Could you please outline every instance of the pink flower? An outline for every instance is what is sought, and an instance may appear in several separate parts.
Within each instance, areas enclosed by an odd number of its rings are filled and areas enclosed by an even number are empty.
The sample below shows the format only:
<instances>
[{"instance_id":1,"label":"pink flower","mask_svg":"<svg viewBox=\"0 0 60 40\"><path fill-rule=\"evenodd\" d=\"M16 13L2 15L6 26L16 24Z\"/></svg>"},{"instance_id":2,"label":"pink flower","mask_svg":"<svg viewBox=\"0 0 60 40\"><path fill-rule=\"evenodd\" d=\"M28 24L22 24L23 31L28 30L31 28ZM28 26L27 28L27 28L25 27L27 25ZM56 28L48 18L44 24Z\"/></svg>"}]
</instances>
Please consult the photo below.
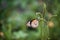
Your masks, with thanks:
<instances>
[{"instance_id":1,"label":"pink flower","mask_svg":"<svg viewBox=\"0 0 60 40\"><path fill-rule=\"evenodd\" d=\"M35 19L34 21L33 19L30 25L30 20L27 24L28 27L37 28L39 23L38 24L38 20Z\"/></svg>"},{"instance_id":2,"label":"pink flower","mask_svg":"<svg viewBox=\"0 0 60 40\"><path fill-rule=\"evenodd\" d=\"M34 20L31 22L31 26L34 28L37 28L39 23L38 24L38 20Z\"/></svg>"}]
</instances>

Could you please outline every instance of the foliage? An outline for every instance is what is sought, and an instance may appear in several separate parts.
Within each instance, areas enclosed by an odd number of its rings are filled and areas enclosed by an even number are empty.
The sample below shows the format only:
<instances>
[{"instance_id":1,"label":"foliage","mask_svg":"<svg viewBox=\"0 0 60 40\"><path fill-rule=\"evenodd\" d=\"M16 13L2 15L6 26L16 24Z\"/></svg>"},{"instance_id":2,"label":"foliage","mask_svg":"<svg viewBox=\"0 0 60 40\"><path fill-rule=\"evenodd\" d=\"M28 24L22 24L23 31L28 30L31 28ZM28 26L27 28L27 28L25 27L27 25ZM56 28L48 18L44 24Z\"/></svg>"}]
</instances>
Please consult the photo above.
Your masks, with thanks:
<instances>
[{"instance_id":1,"label":"foliage","mask_svg":"<svg viewBox=\"0 0 60 40\"><path fill-rule=\"evenodd\" d=\"M60 15L60 2L59 4L60 0L42 0L44 1L40 0L1 0L0 14L0 20L2 20L3 21L2 26L3 24L2 29L3 33L4 31L4 36L6 40L13 40L11 39L16 40L14 39L19 40L48 40L46 39L51 40L60 40L60 31L59 33L60 29L60 26L59 28L60 24L60 17L59 19ZM28 30L26 24L29 20L33 20L31 19L38 19L39 23L39 24L38 28L37 28L33 30Z\"/></svg>"}]
</instances>

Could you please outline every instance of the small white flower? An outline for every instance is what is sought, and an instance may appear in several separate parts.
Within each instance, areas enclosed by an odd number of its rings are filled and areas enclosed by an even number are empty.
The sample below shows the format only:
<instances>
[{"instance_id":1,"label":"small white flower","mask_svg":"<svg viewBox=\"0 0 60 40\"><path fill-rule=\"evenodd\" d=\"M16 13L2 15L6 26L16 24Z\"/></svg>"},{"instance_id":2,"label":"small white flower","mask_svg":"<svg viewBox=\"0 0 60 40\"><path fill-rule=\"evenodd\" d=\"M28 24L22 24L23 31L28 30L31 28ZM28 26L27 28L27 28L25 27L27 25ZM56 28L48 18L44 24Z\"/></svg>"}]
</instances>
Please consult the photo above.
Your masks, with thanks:
<instances>
[{"instance_id":1,"label":"small white flower","mask_svg":"<svg viewBox=\"0 0 60 40\"><path fill-rule=\"evenodd\" d=\"M29 27L30 27L30 20L26 25Z\"/></svg>"}]
</instances>

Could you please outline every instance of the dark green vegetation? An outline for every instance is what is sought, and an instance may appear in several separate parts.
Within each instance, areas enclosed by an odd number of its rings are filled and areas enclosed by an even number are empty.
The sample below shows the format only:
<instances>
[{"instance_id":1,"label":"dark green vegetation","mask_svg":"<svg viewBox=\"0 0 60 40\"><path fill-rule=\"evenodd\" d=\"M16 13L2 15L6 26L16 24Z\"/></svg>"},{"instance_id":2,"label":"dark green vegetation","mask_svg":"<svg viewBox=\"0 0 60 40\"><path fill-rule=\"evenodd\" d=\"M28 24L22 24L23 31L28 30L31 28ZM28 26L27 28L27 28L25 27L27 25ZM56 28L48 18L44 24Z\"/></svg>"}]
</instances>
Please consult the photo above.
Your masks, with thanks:
<instances>
[{"instance_id":1,"label":"dark green vegetation","mask_svg":"<svg viewBox=\"0 0 60 40\"><path fill-rule=\"evenodd\" d=\"M1 3L0 8L0 32L1 38L0 39L3 40L60 40L60 17L59 19L60 15L60 0L0 0L0 5ZM31 28L30 31L26 25L27 21L32 20L33 19L38 19L39 23L39 26L36 28ZM1 36L1 31L2 33L3 34L4 32L4 35L2 35Z\"/></svg>"}]
</instances>

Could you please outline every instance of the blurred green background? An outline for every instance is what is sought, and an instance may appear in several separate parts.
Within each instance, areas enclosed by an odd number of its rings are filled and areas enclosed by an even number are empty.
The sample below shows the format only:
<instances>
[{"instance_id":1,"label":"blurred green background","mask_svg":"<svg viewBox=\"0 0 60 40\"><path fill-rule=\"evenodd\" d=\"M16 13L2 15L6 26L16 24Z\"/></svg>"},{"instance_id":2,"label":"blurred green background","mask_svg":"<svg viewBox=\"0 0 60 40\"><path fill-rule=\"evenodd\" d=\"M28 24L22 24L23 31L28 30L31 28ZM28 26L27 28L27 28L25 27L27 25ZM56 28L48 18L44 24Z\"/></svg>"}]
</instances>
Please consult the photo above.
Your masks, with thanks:
<instances>
[{"instance_id":1,"label":"blurred green background","mask_svg":"<svg viewBox=\"0 0 60 40\"><path fill-rule=\"evenodd\" d=\"M60 17L59 19L60 15L60 0L0 0L0 34L1 38L0 39L3 40L60 40ZM33 19L38 19L39 20L39 24L38 28L37 28L33 30L28 30L26 24L28 20L32 20ZM37 16L36 14L37 12Z\"/></svg>"}]
</instances>

